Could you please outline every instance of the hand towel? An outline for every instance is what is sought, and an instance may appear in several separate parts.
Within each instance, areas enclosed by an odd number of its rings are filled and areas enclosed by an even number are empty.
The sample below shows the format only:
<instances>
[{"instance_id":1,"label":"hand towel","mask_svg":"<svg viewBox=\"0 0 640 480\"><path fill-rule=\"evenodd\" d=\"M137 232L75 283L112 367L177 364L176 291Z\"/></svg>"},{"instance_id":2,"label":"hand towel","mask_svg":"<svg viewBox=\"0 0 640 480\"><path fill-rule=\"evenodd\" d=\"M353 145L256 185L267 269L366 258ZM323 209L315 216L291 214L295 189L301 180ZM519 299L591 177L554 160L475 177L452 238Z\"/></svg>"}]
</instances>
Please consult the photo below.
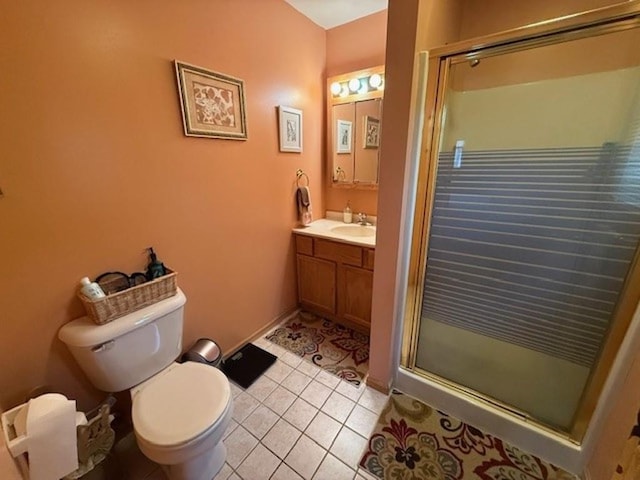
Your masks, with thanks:
<instances>
[{"instance_id":1,"label":"hand towel","mask_svg":"<svg viewBox=\"0 0 640 480\"><path fill-rule=\"evenodd\" d=\"M296 197L297 199L297 204L299 216L300 221L302 225L308 225L312 220L312 209L310 193L308 186L297 187Z\"/></svg>"}]
</instances>

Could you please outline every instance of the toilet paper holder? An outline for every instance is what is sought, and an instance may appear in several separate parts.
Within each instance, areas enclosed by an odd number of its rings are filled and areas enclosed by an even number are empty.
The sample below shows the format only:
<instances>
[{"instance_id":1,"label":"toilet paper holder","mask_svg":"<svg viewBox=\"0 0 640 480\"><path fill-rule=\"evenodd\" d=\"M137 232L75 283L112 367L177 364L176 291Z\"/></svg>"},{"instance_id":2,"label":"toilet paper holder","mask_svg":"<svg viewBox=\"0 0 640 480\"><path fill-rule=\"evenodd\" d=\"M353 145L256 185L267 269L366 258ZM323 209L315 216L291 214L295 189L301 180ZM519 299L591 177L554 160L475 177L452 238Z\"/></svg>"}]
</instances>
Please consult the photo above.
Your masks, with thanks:
<instances>
[{"instance_id":1,"label":"toilet paper holder","mask_svg":"<svg viewBox=\"0 0 640 480\"><path fill-rule=\"evenodd\" d=\"M16 458L27 452L28 441L26 433L20 434L17 430L15 424L16 418L21 411L29 405L25 403L5 412L1 416L1 421L5 443L12 457Z\"/></svg>"},{"instance_id":2,"label":"toilet paper holder","mask_svg":"<svg viewBox=\"0 0 640 480\"><path fill-rule=\"evenodd\" d=\"M76 427L79 468L75 472L71 472L66 478L70 479L77 478L91 470L102 461L113 445L115 438L115 432L110 428L110 424L114 417L110 412L111 407L116 400L110 397L107 401L86 415L81 412L76 412ZM27 402L3 413L0 417L5 443L9 452L18 462L22 469L28 471L28 462L25 455L28 451L29 440L27 434L20 431L24 428L16 427L16 421L23 410L28 407Z\"/></svg>"}]
</instances>

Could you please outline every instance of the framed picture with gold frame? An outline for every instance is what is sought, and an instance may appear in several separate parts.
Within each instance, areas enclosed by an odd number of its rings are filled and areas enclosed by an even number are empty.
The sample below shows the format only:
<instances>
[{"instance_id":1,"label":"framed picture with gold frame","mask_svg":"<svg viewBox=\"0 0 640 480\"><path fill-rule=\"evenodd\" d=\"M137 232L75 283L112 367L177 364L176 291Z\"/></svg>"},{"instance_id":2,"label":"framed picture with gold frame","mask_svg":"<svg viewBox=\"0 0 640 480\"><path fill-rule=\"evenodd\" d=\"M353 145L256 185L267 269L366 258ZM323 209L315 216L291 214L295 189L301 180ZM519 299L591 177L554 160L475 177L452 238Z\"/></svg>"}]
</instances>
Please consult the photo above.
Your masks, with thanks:
<instances>
[{"instance_id":1,"label":"framed picture with gold frame","mask_svg":"<svg viewBox=\"0 0 640 480\"><path fill-rule=\"evenodd\" d=\"M200 137L225 139L246 140L247 134L244 89L244 82L240 79L199 67L181 62L175 60L175 66L179 90L184 130L185 135Z\"/></svg>"}]
</instances>

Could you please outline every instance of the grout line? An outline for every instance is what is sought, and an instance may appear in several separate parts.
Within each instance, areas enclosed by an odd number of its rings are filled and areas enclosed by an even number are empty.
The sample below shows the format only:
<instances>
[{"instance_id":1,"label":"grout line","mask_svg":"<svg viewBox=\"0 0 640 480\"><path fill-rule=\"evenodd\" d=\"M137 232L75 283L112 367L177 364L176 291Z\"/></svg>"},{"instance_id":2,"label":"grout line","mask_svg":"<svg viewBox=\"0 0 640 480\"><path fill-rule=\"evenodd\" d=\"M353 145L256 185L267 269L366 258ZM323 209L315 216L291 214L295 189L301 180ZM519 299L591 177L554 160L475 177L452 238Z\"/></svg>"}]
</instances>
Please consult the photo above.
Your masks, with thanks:
<instances>
[{"instance_id":1,"label":"grout line","mask_svg":"<svg viewBox=\"0 0 640 480\"><path fill-rule=\"evenodd\" d=\"M295 368L283 361L277 353L270 352L277 356L278 360L292 369L282 380L278 381L268 377L276 386L262 401L258 399L245 389L238 386L241 392L245 392L253 399L258 402L258 406L246 418L250 416L262 405L277 417L274 423L260 439L238 421L234 431L241 427L257 440L256 444L238 464L238 469L242 465L256 448L260 444L280 461L271 476L284 464L299 475L297 471L262 442L280 420L291 426L300 435L284 456L286 458L295 447L300 440L304 436L310 440L321 449L324 453L312 476L316 474L322 464L329 454L355 473L354 478L358 473L358 464L354 469L330 451L344 427L357 436L364 438L360 433L353 431L346 423L358 404L366 410L378 415L377 413L363 406L359 402L367 386L362 383L357 387L341 378L332 388L315 379L324 369L302 358L300 363ZM326 448L308 435L306 433L312 423L318 416L320 412L339 424L339 429L328 448ZM284 416L289 410L298 398L310 405L316 410L312 418L302 430L289 422ZM344 420L340 421L322 410L334 392L354 404L348 411ZM296 397L294 401L283 413L279 414L263 404L275 391L278 387L282 388ZM300 396L309 387L314 380L328 389L329 393L326 399L322 402L321 406L317 407ZM310 379L301 392L297 394L282 384L295 370L299 373ZM361 391L356 401L336 390L344 383ZM305 361L315 366L317 370L313 377L297 369ZM236 469L230 466L233 473L240 476ZM288 351L279 346L282 351L282 355Z\"/></svg>"}]
</instances>

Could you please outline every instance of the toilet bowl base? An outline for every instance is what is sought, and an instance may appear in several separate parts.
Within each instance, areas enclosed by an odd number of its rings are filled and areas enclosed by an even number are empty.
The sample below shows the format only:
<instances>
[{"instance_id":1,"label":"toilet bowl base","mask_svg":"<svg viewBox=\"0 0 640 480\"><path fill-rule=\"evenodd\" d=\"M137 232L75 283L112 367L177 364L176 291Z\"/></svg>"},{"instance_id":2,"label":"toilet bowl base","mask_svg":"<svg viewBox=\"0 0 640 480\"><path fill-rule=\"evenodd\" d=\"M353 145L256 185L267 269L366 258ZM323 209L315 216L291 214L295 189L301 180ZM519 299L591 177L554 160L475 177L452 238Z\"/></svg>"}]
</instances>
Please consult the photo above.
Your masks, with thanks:
<instances>
[{"instance_id":1,"label":"toilet bowl base","mask_svg":"<svg viewBox=\"0 0 640 480\"><path fill-rule=\"evenodd\" d=\"M221 469L224 464L226 457L226 447L221 440L213 450L208 450L192 458L188 462L171 465L163 465L161 466L166 475L169 480L212 480Z\"/></svg>"}]
</instances>

